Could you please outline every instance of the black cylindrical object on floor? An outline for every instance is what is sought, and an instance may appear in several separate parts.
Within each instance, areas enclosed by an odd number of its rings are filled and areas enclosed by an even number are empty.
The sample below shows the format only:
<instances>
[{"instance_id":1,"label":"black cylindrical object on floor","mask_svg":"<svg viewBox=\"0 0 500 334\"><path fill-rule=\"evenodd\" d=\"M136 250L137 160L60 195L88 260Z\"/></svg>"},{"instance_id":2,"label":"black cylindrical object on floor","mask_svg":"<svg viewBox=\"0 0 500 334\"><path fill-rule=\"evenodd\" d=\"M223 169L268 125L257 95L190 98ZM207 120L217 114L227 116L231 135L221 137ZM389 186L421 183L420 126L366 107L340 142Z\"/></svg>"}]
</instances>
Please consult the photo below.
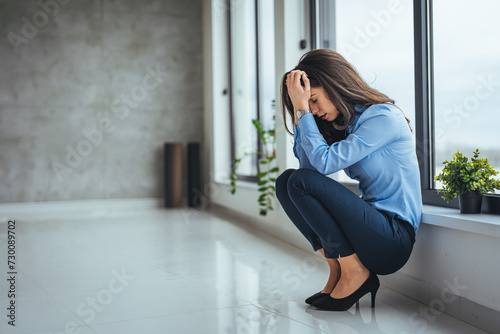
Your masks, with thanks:
<instances>
[{"instance_id":1,"label":"black cylindrical object on floor","mask_svg":"<svg viewBox=\"0 0 500 334\"><path fill-rule=\"evenodd\" d=\"M188 206L191 207L198 208L202 206L203 199L203 195L201 190L201 166L200 147L200 143L188 143L188 157L187 161L188 169L187 167L188 175Z\"/></svg>"},{"instance_id":2,"label":"black cylindrical object on floor","mask_svg":"<svg viewBox=\"0 0 500 334\"><path fill-rule=\"evenodd\" d=\"M164 143L164 154L165 188L165 207L177 207L181 206L183 198L183 147L182 143L177 142L173 143Z\"/></svg>"}]
</instances>

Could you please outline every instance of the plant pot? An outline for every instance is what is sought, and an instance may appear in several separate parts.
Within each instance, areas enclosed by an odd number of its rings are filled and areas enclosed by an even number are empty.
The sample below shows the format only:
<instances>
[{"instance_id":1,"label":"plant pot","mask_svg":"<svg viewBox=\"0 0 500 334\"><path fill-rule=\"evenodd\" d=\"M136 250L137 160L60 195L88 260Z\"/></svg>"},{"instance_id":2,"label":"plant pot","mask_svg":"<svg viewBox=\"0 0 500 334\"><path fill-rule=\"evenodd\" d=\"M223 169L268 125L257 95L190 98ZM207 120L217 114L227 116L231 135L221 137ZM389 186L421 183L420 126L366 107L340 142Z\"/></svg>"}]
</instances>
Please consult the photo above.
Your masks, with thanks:
<instances>
[{"instance_id":1,"label":"plant pot","mask_svg":"<svg viewBox=\"0 0 500 334\"><path fill-rule=\"evenodd\" d=\"M482 212L485 213L500 215L500 195L498 194L484 194L483 197Z\"/></svg>"},{"instance_id":2,"label":"plant pot","mask_svg":"<svg viewBox=\"0 0 500 334\"><path fill-rule=\"evenodd\" d=\"M459 201L460 211L461 213L470 214L479 214L481 211L481 207L483 195L478 192L466 192L459 197Z\"/></svg>"}]
</instances>

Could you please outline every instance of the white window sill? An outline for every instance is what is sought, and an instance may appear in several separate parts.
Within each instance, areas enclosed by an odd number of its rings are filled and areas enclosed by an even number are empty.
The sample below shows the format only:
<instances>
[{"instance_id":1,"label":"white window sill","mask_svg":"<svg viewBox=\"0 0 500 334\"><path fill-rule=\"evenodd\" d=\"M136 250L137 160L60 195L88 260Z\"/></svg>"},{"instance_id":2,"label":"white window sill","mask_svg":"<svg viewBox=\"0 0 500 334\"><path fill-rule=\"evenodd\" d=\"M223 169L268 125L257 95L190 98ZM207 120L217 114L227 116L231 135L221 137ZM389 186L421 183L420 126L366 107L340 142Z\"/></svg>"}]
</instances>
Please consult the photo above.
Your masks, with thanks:
<instances>
[{"instance_id":1,"label":"white window sill","mask_svg":"<svg viewBox=\"0 0 500 334\"><path fill-rule=\"evenodd\" d=\"M453 229L485 235L496 237L500 238L500 215L484 214L485 213L477 214L460 214L459 209L446 208L435 206L424 205L423 212L422 223L437 226Z\"/></svg>"}]
</instances>

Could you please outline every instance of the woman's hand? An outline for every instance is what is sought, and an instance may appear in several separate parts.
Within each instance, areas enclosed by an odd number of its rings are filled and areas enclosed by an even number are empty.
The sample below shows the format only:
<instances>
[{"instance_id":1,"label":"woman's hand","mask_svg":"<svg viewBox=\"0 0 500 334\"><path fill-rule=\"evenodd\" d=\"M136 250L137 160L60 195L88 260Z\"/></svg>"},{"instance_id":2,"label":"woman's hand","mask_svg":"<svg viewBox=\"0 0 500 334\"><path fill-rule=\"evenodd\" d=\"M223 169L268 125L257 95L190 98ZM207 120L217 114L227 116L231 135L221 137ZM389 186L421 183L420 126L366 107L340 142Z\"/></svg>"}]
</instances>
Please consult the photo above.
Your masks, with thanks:
<instances>
[{"instance_id":1,"label":"woman's hand","mask_svg":"<svg viewBox=\"0 0 500 334\"><path fill-rule=\"evenodd\" d=\"M289 96L294 107L294 121L295 125L298 125L296 117L296 111L309 109L310 89L310 83L306 73L303 71L295 70L290 72L287 76L286 83ZM304 85L301 84L301 79L303 79Z\"/></svg>"}]
</instances>

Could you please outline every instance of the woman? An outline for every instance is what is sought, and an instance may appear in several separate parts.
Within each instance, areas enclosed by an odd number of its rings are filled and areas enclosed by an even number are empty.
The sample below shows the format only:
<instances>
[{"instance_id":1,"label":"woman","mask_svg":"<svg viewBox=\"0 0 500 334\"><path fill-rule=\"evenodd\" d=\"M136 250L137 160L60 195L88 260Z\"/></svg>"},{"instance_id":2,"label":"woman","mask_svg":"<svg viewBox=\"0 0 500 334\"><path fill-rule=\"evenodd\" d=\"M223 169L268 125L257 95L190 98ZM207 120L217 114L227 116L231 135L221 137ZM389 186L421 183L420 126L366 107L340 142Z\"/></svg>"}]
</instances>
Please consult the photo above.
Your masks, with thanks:
<instances>
[{"instance_id":1,"label":"woman","mask_svg":"<svg viewBox=\"0 0 500 334\"><path fill-rule=\"evenodd\" d=\"M294 121L294 153L300 163L300 169L288 169L279 176L276 182L277 197L288 216L313 247L324 256L330 268L330 274L324 289L308 298L306 302L320 309L340 311L347 310L365 294L371 293L373 308L377 291L380 284L377 276L396 272L406 263L412 250L422 211L419 170L409 122L389 97L370 87L341 55L332 50L320 49L308 52L302 57L294 70L284 74L281 85L282 108L286 129L286 116L287 110ZM351 179L359 180L360 198L339 183L326 176L343 169Z\"/></svg>"}]
</instances>

